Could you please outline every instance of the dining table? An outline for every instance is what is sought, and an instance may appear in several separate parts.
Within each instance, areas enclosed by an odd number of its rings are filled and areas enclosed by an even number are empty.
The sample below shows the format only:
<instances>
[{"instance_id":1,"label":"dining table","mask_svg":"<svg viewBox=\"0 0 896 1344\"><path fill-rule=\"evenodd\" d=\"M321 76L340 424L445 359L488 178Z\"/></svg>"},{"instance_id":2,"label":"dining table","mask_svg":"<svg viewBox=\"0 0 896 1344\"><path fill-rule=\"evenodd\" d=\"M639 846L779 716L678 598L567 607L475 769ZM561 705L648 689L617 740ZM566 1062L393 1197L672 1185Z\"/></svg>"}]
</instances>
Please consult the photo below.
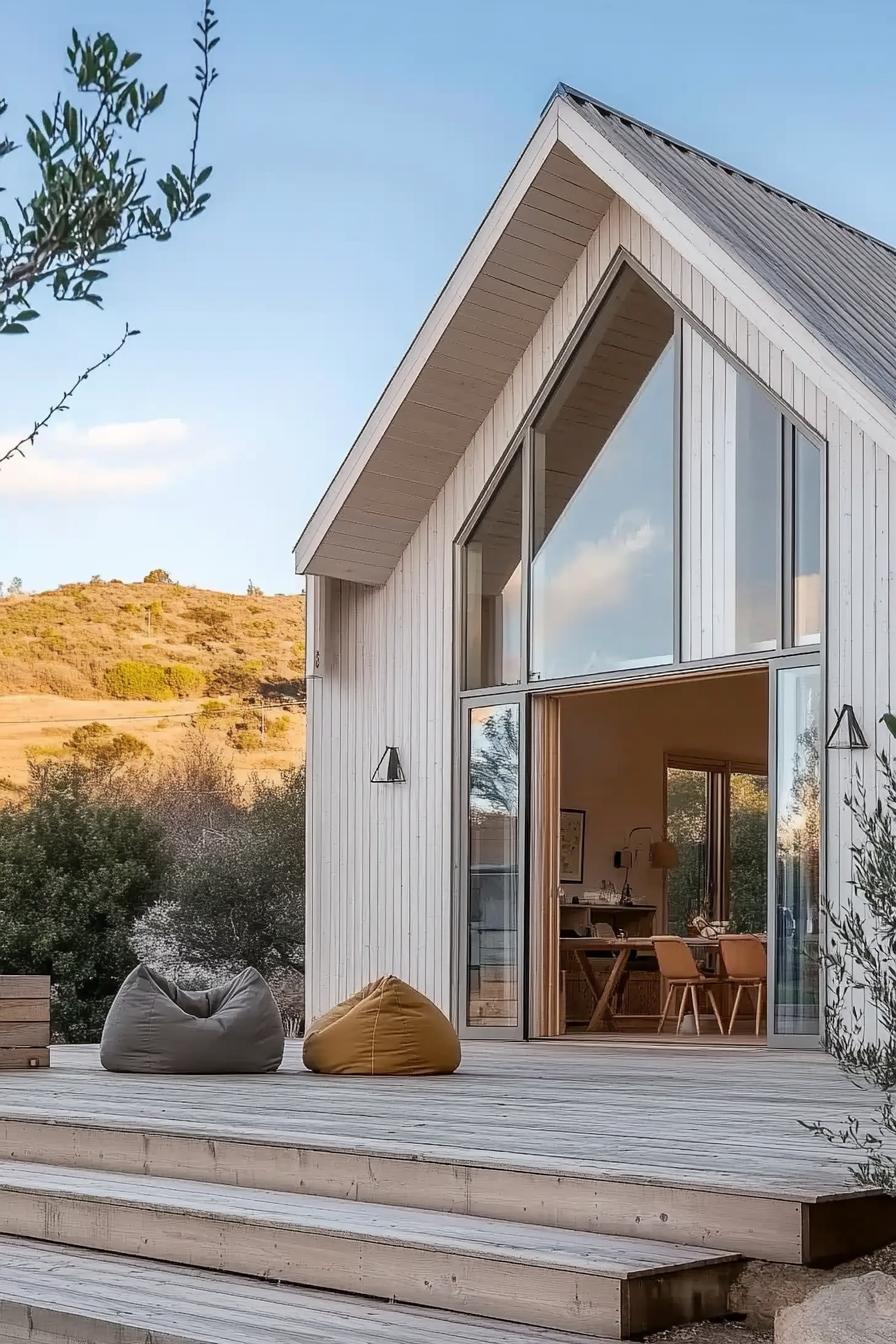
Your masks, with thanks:
<instances>
[{"instance_id":1,"label":"dining table","mask_svg":"<svg viewBox=\"0 0 896 1344\"><path fill-rule=\"evenodd\" d=\"M614 999L623 992L632 958L639 952L649 955L653 955L653 942L651 937L620 937L561 936L559 940L561 952L573 953L594 996L595 1006L585 1030L589 1032L612 1031L615 1025ZM710 952L718 956L719 939L694 936L682 939L695 952ZM593 965L593 957L612 955L612 963L606 980L602 985Z\"/></svg>"}]
</instances>

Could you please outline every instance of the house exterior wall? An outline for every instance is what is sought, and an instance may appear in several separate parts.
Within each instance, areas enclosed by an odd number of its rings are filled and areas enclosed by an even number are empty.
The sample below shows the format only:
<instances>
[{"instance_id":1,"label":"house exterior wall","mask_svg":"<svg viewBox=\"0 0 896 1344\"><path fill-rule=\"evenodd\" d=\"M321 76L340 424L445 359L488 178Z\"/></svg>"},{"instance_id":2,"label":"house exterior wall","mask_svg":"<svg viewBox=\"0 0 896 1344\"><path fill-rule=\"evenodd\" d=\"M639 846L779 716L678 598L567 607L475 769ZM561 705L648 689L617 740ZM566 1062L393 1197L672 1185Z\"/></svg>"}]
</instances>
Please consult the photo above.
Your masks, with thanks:
<instances>
[{"instance_id":1,"label":"house exterior wall","mask_svg":"<svg viewBox=\"0 0 896 1344\"><path fill-rule=\"evenodd\" d=\"M671 293L684 310L828 443L826 690L828 711L850 701L872 747L886 745L879 714L892 702L896 677L896 444L874 443L777 347L630 207L616 197L572 271L539 330L389 579L382 589L309 576L309 600L325 654L309 683L308 1013L314 1015L378 974L391 971L414 983L449 1012L451 1007L452 907L453 541L511 442L529 407L621 246ZM876 774L872 752L827 752L826 887L836 902L848 889L853 826L842 800L857 766L872 788ZM371 785L369 777L385 745L398 745L408 782L402 786ZM717 360L701 366L701 403L712 407L711 379Z\"/></svg>"}]
</instances>

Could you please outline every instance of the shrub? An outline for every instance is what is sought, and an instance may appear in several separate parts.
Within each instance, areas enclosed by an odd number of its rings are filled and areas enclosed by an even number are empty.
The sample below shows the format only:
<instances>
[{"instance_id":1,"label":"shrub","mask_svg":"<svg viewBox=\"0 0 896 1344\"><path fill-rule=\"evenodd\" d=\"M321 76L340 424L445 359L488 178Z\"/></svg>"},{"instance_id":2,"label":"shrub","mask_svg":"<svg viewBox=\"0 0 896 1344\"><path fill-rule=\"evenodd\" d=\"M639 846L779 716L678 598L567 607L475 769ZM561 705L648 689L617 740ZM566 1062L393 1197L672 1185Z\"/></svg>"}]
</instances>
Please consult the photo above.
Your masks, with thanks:
<instances>
[{"instance_id":1,"label":"shrub","mask_svg":"<svg viewBox=\"0 0 896 1344\"><path fill-rule=\"evenodd\" d=\"M851 847L854 874L851 884L860 899L851 896L838 911L825 901L830 948L820 956L827 975L828 993L825 1005L826 1046L857 1085L872 1089L880 1098L873 1122L850 1115L834 1129L824 1122L807 1125L816 1134L853 1152L860 1159L851 1172L860 1184L896 1193L896 919L896 763L884 750L877 757L881 786L877 802L869 802L864 782L857 771L855 791L844 799L853 816L856 841ZM890 733L896 736L896 718L889 712L882 717Z\"/></svg>"},{"instance_id":2,"label":"shrub","mask_svg":"<svg viewBox=\"0 0 896 1344\"><path fill-rule=\"evenodd\" d=\"M47 630L42 633L40 637L41 645L51 653L63 653L66 648L66 640L62 635L55 631Z\"/></svg>"},{"instance_id":3,"label":"shrub","mask_svg":"<svg viewBox=\"0 0 896 1344\"><path fill-rule=\"evenodd\" d=\"M133 734L125 733L114 735L107 724L96 721L77 727L65 745L80 762L101 770L111 770L136 761L152 754L148 745Z\"/></svg>"},{"instance_id":4,"label":"shrub","mask_svg":"<svg viewBox=\"0 0 896 1344\"><path fill-rule=\"evenodd\" d=\"M277 783L261 783L249 807L233 812L229 821L185 851L171 869L164 891L164 902L153 910L143 926L155 937L176 948L183 959L220 976L228 975L248 964L270 977L304 970L304 857L305 779L303 769L286 771Z\"/></svg>"},{"instance_id":5,"label":"shrub","mask_svg":"<svg viewBox=\"0 0 896 1344\"><path fill-rule=\"evenodd\" d=\"M267 738L277 741L281 740L286 737L289 731L291 722L290 716L284 714L268 720L266 727L266 734Z\"/></svg>"},{"instance_id":6,"label":"shrub","mask_svg":"<svg viewBox=\"0 0 896 1344\"><path fill-rule=\"evenodd\" d=\"M241 663L235 662L228 662L217 665L210 674L208 689L212 695L247 695L258 690L258 678Z\"/></svg>"},{"instance_id":7,"label":"shrub","mask_svg":"<svg viewBox=\"0 0 896 1344\"><path fill-rule=\"evenodd\" d=\"M146 584L162 584L173 585L175 582L167 571L161 568L154 568L141 580Z\"/></svg>"},{"instance_id":8,"label":"shrub","mask_svg":"<svg viewBox=\"0 0 896 1344\"><path fill-rule=\"evenodd\" d=\"M210 699L202 702L197 718L203 721L216 721L226 714L228 708L227 703L219 699Z\"/></svg>"},{"instance_id":9,"label":"shrub","mask_svg":"<svg viewBox=\"0 0 896 1344\"><path fill-rule=\"evenodd\" d=\"M246 752L259 750L265 745L260 731L245 724L235 724L228 730L227 737L228 741L235 750L241 752Z\"/></svg>"},{"instance_id":10,"label":"shrub","mask_svg":"<svg viewBox=\"0 0 896 1344\"><path fill-rule=\"evenodd\" d=\"M231 628L230 616L227 611L222 608L208 604L200 604L191 608L189 612L190 617L195 621L211 636L218 638L225 638L230 634Z\"/></svg>"},{"instance_id":11,"label":"shrub","mask_svg":"<svg viewBox=\"0 0 896 1344\"><path fill-rule=\"evenodd\" d=\"M173 698L174 693L167 679L166 669L156 664L131 660L125 660L115 664L105 672L105 682L108 693L115 699L147 699L157 701Z\"/></svg>"},{"instance_id":12,"label":"shrub","mask_svg":"<svg viewBox=\"0 0 896 1344\"><path fill-rule=\"evenodd\" d=\"M201 694L205 691L206 679L204 672L191 666L183 664L173 664L165 668L165 678L168 686L174 695L180 698Z\"/></svg>"},{"instance_id":13,"label":"shrub","mask_svg":"<svg viewBox=\"0 0 896 1344\"><path fill-rule=\"evenodd\" d=\"M7 973L50 974L54 985L53 1030L68 1042L97 1041L113 995L137 958L131 941L135 918L144 914L159 894L166 865L160 829L132 806L99 802L92 795L85 772L74 765L33 766L26 800L0 808L0 964Z\"/></svg>"}]
</instances>

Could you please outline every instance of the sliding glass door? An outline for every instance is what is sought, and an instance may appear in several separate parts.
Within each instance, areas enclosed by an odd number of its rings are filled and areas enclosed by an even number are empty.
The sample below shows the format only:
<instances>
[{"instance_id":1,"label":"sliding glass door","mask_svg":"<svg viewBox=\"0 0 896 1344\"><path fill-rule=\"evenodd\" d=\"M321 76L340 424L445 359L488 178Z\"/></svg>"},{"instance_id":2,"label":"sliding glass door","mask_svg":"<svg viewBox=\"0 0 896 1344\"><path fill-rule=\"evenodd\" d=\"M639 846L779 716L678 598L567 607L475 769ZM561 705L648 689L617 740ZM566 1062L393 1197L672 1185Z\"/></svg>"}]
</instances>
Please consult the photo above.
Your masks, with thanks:
<instances>
[{"instance_id":1,"label":"sliding glass door","mask_svg":"<svg viewBox=\"0 0 896 1344\"><path fill-rule=\"evenodd\" d=\"M525 799L523 786L525 753L525 706L522 696L466 701L462 708L464 746L462 784L465 798L461 864L463 903L459 1020L463 1034L522 1039L524 1030L523 994L524 986Z\"/></svg>"},{"instance_id":2,"label":"sliding glass door","mask_svg":"<svg viewBox=\"0 0 896 1344\"><path fill-rule=\"evenodd\" d=\"M817 1045L821 1029L819 946L822 856L821 759L821 672L817 662L790 660L773 666L771 673L770 739L771 813L769 879L769 982L768 1031L770 1044L800 1046Z\"/></svg>"}]
</instances>

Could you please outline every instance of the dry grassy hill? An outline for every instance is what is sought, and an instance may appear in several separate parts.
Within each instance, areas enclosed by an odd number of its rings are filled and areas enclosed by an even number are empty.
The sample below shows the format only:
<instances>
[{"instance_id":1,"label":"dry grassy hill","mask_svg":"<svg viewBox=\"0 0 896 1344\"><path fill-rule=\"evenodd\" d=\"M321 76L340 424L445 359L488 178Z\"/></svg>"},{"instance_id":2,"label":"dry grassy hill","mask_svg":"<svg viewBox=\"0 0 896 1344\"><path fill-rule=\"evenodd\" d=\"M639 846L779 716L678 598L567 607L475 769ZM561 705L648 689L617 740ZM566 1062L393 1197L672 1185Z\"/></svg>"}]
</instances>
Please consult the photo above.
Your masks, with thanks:
<instances>
[{"instance_id":1,"label":"dry grassy hill","mask_svg":"<svg viewBox=\"0 0 896 1344\"><path fill-rule=\"evenodd\" d=\"M185 728L197 723L215 734L241 773L269 773L293 764L303 756L304 712L298 705L304 671L304 599L299 596L233 595L166 582L134 583L94 581L0 600L0 776L19 784L26 776L28 757L65 756L73 729L85 722L107 722L111 732L132 734L158 755L177 749ZM264 698L285 699L288 703L262 711L246 702Z\"/></svg>"}]
</instances>

